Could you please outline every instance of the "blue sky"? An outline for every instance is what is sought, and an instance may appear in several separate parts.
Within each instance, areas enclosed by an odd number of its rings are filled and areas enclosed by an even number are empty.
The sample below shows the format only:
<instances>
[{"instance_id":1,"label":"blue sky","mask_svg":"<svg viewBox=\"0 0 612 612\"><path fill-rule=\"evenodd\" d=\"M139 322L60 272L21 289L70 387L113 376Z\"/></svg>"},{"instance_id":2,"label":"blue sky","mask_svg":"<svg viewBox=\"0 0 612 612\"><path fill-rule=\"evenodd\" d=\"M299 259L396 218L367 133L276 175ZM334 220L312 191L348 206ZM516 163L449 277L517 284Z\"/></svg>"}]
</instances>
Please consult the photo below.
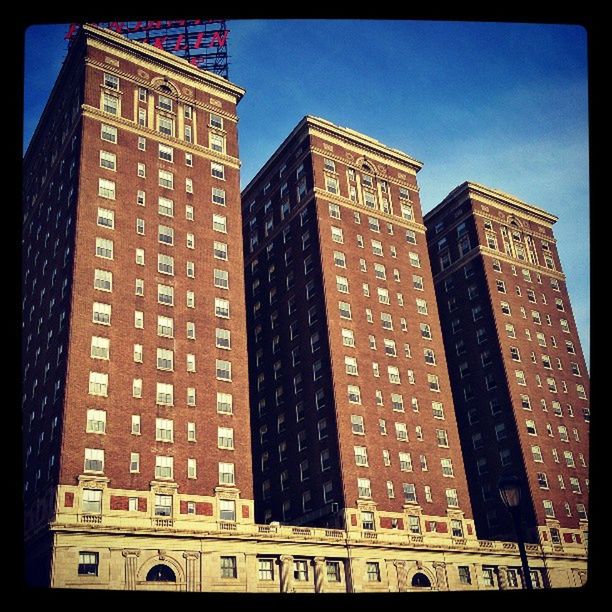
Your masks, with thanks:
<instances>
[{"instance_id":1,"label":"blue sky","mask_svg":"<svg viewBox=\"0 0 612 612\"><path fill-rule=\"evenodd\" d=\"M418 177L424 213L430 210L455 187L466 179L505 191L560 217L554 229L587 364L589 360L590 340L588 87L586 31L581 26L542 24L344 20L237 20L229 22L230 79L248 91L239 106L239 133L244 187L304 115L315 115L365 133L424 162ZM27 29L25 42L24 148L33 132L66 53L65 25L40 25Z\"/></svg>"}]
</instances>

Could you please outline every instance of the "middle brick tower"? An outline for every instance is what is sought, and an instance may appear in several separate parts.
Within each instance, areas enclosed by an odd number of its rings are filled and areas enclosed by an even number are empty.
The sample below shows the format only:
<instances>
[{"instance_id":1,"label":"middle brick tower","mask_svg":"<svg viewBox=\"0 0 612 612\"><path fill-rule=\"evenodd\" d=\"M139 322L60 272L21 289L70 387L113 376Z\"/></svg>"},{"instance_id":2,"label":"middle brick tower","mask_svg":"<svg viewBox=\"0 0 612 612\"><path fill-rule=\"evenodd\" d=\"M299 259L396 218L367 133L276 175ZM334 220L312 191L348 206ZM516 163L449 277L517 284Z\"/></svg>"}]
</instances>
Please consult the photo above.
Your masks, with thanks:
<instances>
[{"instance_id":1,"label":"middle brick tower","mask_svg":"<svg viewBox=\"0 0 612 612\"><path fill-rule=\"evenodd\" d=\"M365 135L309 115L303 118L242 193L253 453L256 518L259 522L281 521L293 524L339 526L365 531L365 537L375 537L374 530L394 529L458 538L475 537L470 504L450 388L416 179L422 163Z\"/></svg>"}]
</instances>

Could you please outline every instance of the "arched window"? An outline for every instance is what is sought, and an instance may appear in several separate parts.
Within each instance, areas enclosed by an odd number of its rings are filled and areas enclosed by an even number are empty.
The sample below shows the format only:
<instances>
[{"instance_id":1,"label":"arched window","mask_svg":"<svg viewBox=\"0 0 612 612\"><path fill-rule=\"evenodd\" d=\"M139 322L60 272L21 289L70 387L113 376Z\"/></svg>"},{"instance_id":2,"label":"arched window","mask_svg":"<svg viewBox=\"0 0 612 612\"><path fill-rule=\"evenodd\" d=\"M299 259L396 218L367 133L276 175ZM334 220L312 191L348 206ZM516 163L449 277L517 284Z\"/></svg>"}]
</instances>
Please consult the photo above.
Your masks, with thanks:
<instances>
[{"instance_id":1,"label":"arched window","mask_svg":"<svg viewBox=\"0 0 612 612\"><path fill-rule=\"evenodd\" d=\"M159 86L159 90L163 92L171 95L175 93L174 92L168 85L162 84L164 85Z\"/></svg>"},{"instance_id":2,"label":"arched window","mask_svg":"<svg viewBox=\"0 0 612 612\"><path fill-rule=\"evenodd\" d=\"M412 586L419 588L431 588L431 583L428 577L424 574L419 572L414 575L412 579Z\"/></svg>"},{"instance_id":3,"label":"arched window","mask_svg":"<svg viewBox=\"0 0 612 612\"><path fill-rule=\"evenodd\" d=\"M149 570L146 577L146 582L176 582L176 577L174 572L168 565L158 564Z\"/></svg>"}]
</instances>

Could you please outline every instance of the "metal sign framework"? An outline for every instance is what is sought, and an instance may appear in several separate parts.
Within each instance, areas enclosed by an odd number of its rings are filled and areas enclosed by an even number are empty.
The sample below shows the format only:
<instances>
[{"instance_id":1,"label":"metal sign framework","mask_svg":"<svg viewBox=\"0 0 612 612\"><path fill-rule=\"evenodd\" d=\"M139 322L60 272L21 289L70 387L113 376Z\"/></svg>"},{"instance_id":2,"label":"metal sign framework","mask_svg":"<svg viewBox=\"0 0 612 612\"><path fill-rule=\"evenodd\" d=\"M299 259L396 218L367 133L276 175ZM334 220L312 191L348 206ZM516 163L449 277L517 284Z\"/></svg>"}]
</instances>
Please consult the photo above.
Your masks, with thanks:
<instances>
[{"instance_id":1,"label":"metal sign framework","mask_svg":"<svg viewBox=\"0 0 612 612\"><path fill-rule=\"evenodd\" d=\"M155 21L107 22L95 23L95 25L112 30L131 40L147 43L167 51L185 59L197 67L214 73L228 79L228 62L227 41L229 33L225 20L214 20L177 20ZM78 32L80 25L72 23L65 37L71 42Z\"/></svg>"}]
</instances>

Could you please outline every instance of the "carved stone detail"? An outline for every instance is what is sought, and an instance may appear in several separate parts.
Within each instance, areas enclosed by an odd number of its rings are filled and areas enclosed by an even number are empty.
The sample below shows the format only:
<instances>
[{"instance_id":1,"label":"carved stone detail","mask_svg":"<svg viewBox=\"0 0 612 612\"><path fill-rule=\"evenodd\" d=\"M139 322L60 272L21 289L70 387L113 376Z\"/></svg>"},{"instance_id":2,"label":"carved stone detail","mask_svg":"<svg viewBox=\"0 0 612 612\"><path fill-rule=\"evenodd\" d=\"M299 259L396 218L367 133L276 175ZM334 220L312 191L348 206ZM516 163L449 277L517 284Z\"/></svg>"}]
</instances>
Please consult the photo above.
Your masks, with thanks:
<instances>
[{"instance_id":1,"label":"carved stone detail","mask_svg":"<svg viewBox=\"0 0 612 612\"><path fill-rule=\"evenodd\" d=\"M436 573L436 577L437 585L439 590L448 590L448 585L446 573L446 564L443 562L434 562L433 565Z\"/></svg>"},{"instance_id":2,"label":"carved stone detail","mask_svg":"<svg viewBox=\"0 0 612 612\"><path fill-rule=\"evenodd\" d=\"M408 591L407 569L405 561L394 561L397 573L398 589L400 592L404 592Z\"/></svg>"},{"instance_id":3,"label":"carved stone detail","mask_svg":"<svg viewBox=\"0 0 612 612\"><path fill-rule=\"evenodd\" d=\"M280 590L284 593L292 592L293 584L293 556L289 555L281 555L279 559L280 567Z\"/></svg>"},{"instance_id":4,"label":"carved stone detail","mask_svg":"<svg viewBox=\"0 0 612 612\"><path fill-rule=\"evenodd\" d=\"M325 574L324 570L325 566L325 558L320 556L313 559L314 571L315 588L315 592L318 593L324 592L325 578Z\"/></svg>"}]
</instances>

